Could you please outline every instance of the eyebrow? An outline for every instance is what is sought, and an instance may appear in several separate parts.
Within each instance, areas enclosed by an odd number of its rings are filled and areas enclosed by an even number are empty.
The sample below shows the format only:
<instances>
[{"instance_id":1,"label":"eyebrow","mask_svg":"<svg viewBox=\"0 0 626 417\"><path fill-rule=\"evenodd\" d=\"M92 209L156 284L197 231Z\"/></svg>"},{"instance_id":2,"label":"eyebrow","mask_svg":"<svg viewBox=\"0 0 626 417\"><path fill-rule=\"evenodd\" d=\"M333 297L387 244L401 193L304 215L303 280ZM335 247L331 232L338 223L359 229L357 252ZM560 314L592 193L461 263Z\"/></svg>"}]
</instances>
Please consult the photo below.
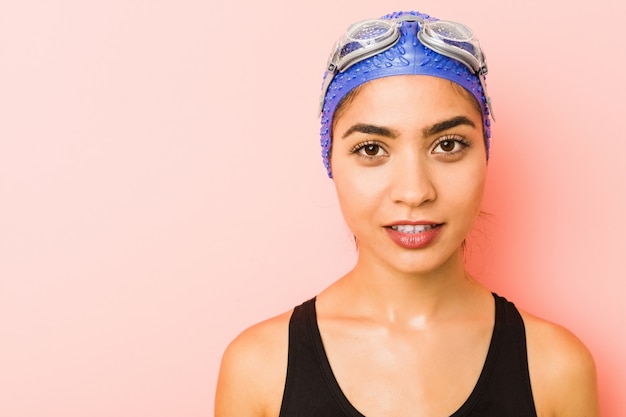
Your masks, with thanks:
<instances>
[{"instance_id":1,"label":"eyebrow","mask_svg":"<svg viewBox=\"0 0 626 417\"><path fill-rule=\"evenodd\" d=\"M436 123L423 129L422 133L424 137L432 136L457 126L464 125L470 126L475 128L476 126L474 122L465 116L457 116L452 118ZM399 134L396 130L381 126L362 123L357 123L349 128L342 136L343 139L356 132L375 135L395 139Z\"/></svg>"},{"instance_id":2,"label":"eyebrow","mask_svg":"<svg viewBox=\"0 0 626 417\"><path fill-rule=\"evenodd\" d=\"M359 123L352 126L342 135L342 139L347 137L352 134L356 132L376 135L389 138L394 139L398 136L398 132L386 127L368 124Z\"/></svg>"},{"instance_id":3,"label":"eyebrow","mask_svg":"<svg viewBox=\"0 0 626 417\"><path fill-rule=\"evenodd\" d=\"M475 128L476 126L474 122L465 116L458 116L439 122L422 130L423 137L426 137L434 135L442 132L449 129L457 126L464 125L470 126Z\"/></svg>"}]
</instances>

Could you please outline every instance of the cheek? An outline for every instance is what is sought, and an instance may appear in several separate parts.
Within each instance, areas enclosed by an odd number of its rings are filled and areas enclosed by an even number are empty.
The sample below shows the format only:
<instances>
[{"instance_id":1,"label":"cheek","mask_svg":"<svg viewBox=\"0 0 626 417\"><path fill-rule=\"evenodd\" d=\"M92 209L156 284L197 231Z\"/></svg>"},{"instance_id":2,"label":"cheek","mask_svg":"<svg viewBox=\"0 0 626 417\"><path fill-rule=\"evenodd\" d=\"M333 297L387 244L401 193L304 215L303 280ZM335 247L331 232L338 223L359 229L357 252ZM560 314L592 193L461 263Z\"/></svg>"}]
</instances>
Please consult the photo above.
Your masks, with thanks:
<instances>
[{"instance_id":1,"label":"cheek","mask_svg":"<svg viewBox=\"0 0 626 417\"><path fill-rule=\"evenodd\" d=\"M334 183L337 196L340 206L345 217L349 217L353 215L358 215L358 212L364 210L367 205L368 197L368 191L363 182L357 181L353 178L347 177L339 170L334 173L335 182Z\"/></svg>"},{"instance_id":2,"label":"cheek","mask_svg":"<svg viewBox=\"0 0 626 417\"><path fill-rule=\"evenodd\" d=\"M359 204L359 193L352 188L348 187L345 181L337 181L335 174L335 187L338 201L342 216L344 220L354 235L355 229L361 222L364 215L360 213L363 209L363 206Z\"/></svg>"},{"instance_id":3,"label":"cheek","mask_svg":"<svg viewBox=\"0 0 626 417\"><path fill-rule=\"evenodd\" d=\"M473 221L479 213L481 208L485 185L486 171L483 167L468 172L464 172L462 176L458 176L450 181L447 188L450 192L450 197L448 201L454 201L455 210L466 215L468 221Z\"/></svg>"},{"instance_id":4,"label":"cheek","mask_svg":"<svg viewBox=\"0 0 626 417\"><path fill-rule=\"evenodd\" d=\"M380 182L368 177L366 174L360 175L352 170L344 170L338 167L337 171L334 171L334 183L338 199L344 219L352 230L360 224L372 218L377 210L383 203L384 190Z\"/></svg>"}]
</instances>

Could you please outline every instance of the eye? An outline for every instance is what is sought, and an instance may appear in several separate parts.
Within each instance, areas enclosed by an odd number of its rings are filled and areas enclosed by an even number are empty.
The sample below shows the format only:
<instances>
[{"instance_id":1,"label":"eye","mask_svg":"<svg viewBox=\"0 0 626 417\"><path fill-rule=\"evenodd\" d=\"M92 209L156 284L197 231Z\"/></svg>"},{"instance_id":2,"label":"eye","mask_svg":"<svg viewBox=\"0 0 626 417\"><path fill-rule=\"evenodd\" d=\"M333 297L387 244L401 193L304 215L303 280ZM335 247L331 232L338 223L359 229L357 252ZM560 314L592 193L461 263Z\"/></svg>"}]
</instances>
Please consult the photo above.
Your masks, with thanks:
<instances>
[{"instance_id":1,"label":"eye","mask_svg":"<svg viewBox=\"0 0 626 417\"><path fill-rule=\"evenodd\" d=\"M383 151L380 145L374 144L370 144L363 146L360 150L361 153L366 155L369 156L376 156L380 155Z\"/></svg>"},{"instance_id":2,"label":"eye","mask_svg":"<svg viewBox=\"0 0 626 417\"><path fill-rule=\"evenodd\" d=\"M385 149L379 144L375 142L371 142L364 142L358 144L352 148L351 153L355 153L362 157L369 158L375 158L385 156L387 153Z\"/></svg>"},{"instance_id":3,"label":"eye","mask_svg":"<svg viewBox=\"0 0 626 417\"><path fill-rule=\"evenodd\" d=\"M449 154L447 155L455 154L462 151L471 145L468 142L461 138L451 137L445 137L438 141L432 153L437 154Z\"/></svg>"}]
</instances>

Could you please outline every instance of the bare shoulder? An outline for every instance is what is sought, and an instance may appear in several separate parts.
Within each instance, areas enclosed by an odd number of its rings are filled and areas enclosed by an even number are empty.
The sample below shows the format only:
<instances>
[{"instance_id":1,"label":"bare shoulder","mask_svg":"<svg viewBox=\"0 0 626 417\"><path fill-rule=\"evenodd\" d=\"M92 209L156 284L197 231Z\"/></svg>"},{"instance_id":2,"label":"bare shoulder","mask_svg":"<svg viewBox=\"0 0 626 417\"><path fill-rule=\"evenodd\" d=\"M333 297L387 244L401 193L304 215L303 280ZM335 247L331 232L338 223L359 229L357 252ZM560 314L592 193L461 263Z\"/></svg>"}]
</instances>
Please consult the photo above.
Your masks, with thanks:
<instances>
[{"instance_id":1,"label":"bare shoulder","mask_svg":"<svg viewBox=\"0 0 626 417\"><path fill-rule=\"evenodd\" d=\"M540 417L559 417L563 416L574 417L599 417L595 362L587 347L572 332L561 326L542 319L522 311L521 313L526 327L528 351L528 359L531 382L537 410Z\"/></svg>"},{"instance_id":2,"label":"bare shoulder","mask_svg":"<svg viewBox=\"0 0 626 417\"><path fill-rule=\"evenodd\" d=\"M288 329L291 311L254 325L244 331L232 341L226 349L223 356L218 379L215 401L215 417L226 417L278 416L280 408L286 375L288 348Z\"/></svg>"}]
</instances>

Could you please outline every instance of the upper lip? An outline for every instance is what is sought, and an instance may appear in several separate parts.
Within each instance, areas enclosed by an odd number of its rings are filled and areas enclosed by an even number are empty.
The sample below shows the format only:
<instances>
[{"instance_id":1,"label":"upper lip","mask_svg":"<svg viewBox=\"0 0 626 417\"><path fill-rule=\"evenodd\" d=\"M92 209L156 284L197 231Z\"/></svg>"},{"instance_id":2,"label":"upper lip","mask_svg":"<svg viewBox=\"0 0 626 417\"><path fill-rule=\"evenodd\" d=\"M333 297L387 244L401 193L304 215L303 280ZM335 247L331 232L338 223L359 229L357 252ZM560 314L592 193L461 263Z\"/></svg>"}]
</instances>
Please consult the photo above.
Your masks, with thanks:
<instances>
[{"instance_id":1,"label":"upper lip","mask_svg":"<svg viewBox=\"0 0 626 417\"><path fill-rule=\"evenodd\" d=\"M419 221L412 220L414 221L408 220L401 220L399 221L395 221L387 224L383 227L388 227L404 225L437 225L442 223L440 223L428 220L417 220Z\"/></svg>"}]
</instances>

